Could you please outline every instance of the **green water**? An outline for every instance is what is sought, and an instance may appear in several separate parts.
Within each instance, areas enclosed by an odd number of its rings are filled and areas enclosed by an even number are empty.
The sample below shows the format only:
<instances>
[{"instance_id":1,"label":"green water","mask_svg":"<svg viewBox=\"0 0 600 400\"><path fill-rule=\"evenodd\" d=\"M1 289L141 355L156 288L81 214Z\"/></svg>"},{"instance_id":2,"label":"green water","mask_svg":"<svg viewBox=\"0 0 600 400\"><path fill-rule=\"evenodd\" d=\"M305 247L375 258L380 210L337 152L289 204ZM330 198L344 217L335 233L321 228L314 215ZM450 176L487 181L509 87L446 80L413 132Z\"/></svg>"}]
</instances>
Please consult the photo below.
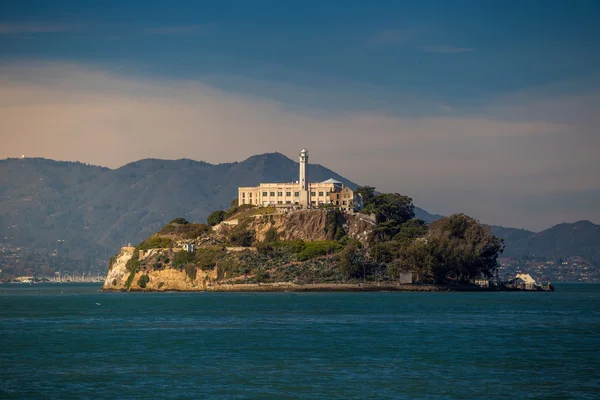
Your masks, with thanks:
<instances>
[{"instance_id":1,"label":"green water","mask_svg":"<svg viewBox=\"0 0 600 400\"><path fill-rule=\"evenodd\" d=\"M337 398L473 399L478 398L507 399L537 398L560 399L600 399L600 285L558 285L555 293L100 293L98 285L45 285L0 285L0 398L274 398L314 399Z\"/></svg>"}]
</instances>

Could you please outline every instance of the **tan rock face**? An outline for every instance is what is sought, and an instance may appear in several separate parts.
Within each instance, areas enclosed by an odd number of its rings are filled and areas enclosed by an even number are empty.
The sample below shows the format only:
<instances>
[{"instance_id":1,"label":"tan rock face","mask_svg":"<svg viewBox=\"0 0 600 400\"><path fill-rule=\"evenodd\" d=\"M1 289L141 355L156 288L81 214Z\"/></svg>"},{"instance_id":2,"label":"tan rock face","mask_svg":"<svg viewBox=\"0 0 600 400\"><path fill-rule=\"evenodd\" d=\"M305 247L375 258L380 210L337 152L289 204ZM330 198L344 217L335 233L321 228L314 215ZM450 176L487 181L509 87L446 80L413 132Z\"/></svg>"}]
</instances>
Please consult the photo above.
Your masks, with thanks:
<instances>
[{"instance_id":1,"label":"tan rock face","mask_svg":"<svg viewBox=\"0 0 600 400\"><path fill-rule=\"evenodd\" d=\"M103 285L102 289L119 289L124 288L129 273L126 268L126 265L133 255L135 248L133 247L123 247L117 257L115 261L109 271L106 279Z\"/></svg>"},{"instance_id":2,"label":"tan rock face","mask_svg":"<svg viewBox=\"0 0 600 400\"><path fill-rule=\"evenodd\" d=\"M216 281L216 270L210 271L204 271L197 269L196 279L192 280L188 277L185 271L173 268L168 268L161 270L152 270L147 272L139 271L136 274L129 290L136 291L136 290L159 291L171 290L178 291L178 290L185 291L205 290ZM148 274L149 280L145 288L141 288L138 284L139 279L144 274Z\"/></svg>"}]
</instances>

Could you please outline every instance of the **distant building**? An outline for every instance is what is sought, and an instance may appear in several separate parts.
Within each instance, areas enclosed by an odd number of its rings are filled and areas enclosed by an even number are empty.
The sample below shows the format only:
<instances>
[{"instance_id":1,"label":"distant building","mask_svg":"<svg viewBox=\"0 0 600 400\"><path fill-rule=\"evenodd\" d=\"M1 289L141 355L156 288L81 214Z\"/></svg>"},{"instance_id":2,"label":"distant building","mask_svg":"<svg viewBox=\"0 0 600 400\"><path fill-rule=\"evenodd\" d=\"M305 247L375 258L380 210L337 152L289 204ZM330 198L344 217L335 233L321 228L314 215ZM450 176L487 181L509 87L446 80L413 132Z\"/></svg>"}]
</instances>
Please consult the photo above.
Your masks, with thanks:
<instances>
[{"instance_id":1,"label":"distant building","mask_svg":"<svg viewBox=\"0 0 600 400\"><path fill-rule=\"evenodd\" d=\"M195 250L195 245L191 243L184 243L182 246L183 251L192 252L196 251Z\"/></svg>"},{"instance_id":2,"label":"distant building","mask_svg":"<svg viewBox=\"0 0 600 400\"><path fill-rule=\"evenodd\" d=\"M249 204L260 206L272 206L284 208L314 208L323 207L328 205L348 211L360 210L363 205L360 196L342 183L332 178L322 182L314 183L308 183L307 168L309 155L307 150L303 149L299 156L299 181L290 183L261 183L255 187L238 187L238 205Z\"/></svg>"}]
</instances>

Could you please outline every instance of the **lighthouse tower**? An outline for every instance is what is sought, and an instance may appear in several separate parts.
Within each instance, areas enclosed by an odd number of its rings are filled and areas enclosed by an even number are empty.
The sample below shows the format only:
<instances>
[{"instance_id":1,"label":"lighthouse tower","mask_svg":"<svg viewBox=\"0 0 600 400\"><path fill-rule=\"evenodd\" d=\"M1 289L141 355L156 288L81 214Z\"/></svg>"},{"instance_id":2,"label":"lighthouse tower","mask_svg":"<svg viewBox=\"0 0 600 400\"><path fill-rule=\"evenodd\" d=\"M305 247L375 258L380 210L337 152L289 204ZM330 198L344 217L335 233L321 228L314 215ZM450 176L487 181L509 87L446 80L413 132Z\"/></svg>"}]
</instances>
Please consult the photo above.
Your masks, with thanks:
<instances>
[{"instance_id":1,"label":"lighthouse tower","mask_svg":"<svg viewBox=\"0 0 600 400\"><path fill-rule=\"evenodd\" d=\"M300 153L299 158L299 178L300 200L300 204L304 207L308 207L310 204L310 199L309 186L307 176L307 167L309 155L307 150L303 149Z\"/></svg>"}]
</instances>

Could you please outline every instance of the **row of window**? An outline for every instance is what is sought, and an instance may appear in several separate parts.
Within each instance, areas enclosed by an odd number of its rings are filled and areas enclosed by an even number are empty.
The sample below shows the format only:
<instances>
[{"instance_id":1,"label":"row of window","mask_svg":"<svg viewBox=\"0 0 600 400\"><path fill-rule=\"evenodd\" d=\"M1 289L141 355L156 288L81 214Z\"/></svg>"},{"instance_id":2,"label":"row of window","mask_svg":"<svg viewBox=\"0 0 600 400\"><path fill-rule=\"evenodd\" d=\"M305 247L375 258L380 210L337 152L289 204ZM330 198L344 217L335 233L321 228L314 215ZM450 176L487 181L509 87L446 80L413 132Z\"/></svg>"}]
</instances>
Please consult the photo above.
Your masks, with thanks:
<instances>
[{"instance_id":1,"label":"row of window","mask_svg":"<svg viewBox=\"0 0 600 400\"><path fill-rule=\"evenodd\" d=\"M276 192L262 192L262 196L265 197L272 196L274 197ZM318 191L318 196L322 197L323 196L327 194L321 190L319 193ZM292 192L285 192L285 196L287 197L291 197ZM294 197L298 197L300 196L300 192L294 192ZM277 196L282 197L283 197L283 192L277 192ZM246 198L246 193L242 192L241 198ZM314 197L315 195L316 197L316 192L311 192L310 195ZM252 192L249 192L248 195L249 198L252 198Z\"/></svg>"}]
</instances>

